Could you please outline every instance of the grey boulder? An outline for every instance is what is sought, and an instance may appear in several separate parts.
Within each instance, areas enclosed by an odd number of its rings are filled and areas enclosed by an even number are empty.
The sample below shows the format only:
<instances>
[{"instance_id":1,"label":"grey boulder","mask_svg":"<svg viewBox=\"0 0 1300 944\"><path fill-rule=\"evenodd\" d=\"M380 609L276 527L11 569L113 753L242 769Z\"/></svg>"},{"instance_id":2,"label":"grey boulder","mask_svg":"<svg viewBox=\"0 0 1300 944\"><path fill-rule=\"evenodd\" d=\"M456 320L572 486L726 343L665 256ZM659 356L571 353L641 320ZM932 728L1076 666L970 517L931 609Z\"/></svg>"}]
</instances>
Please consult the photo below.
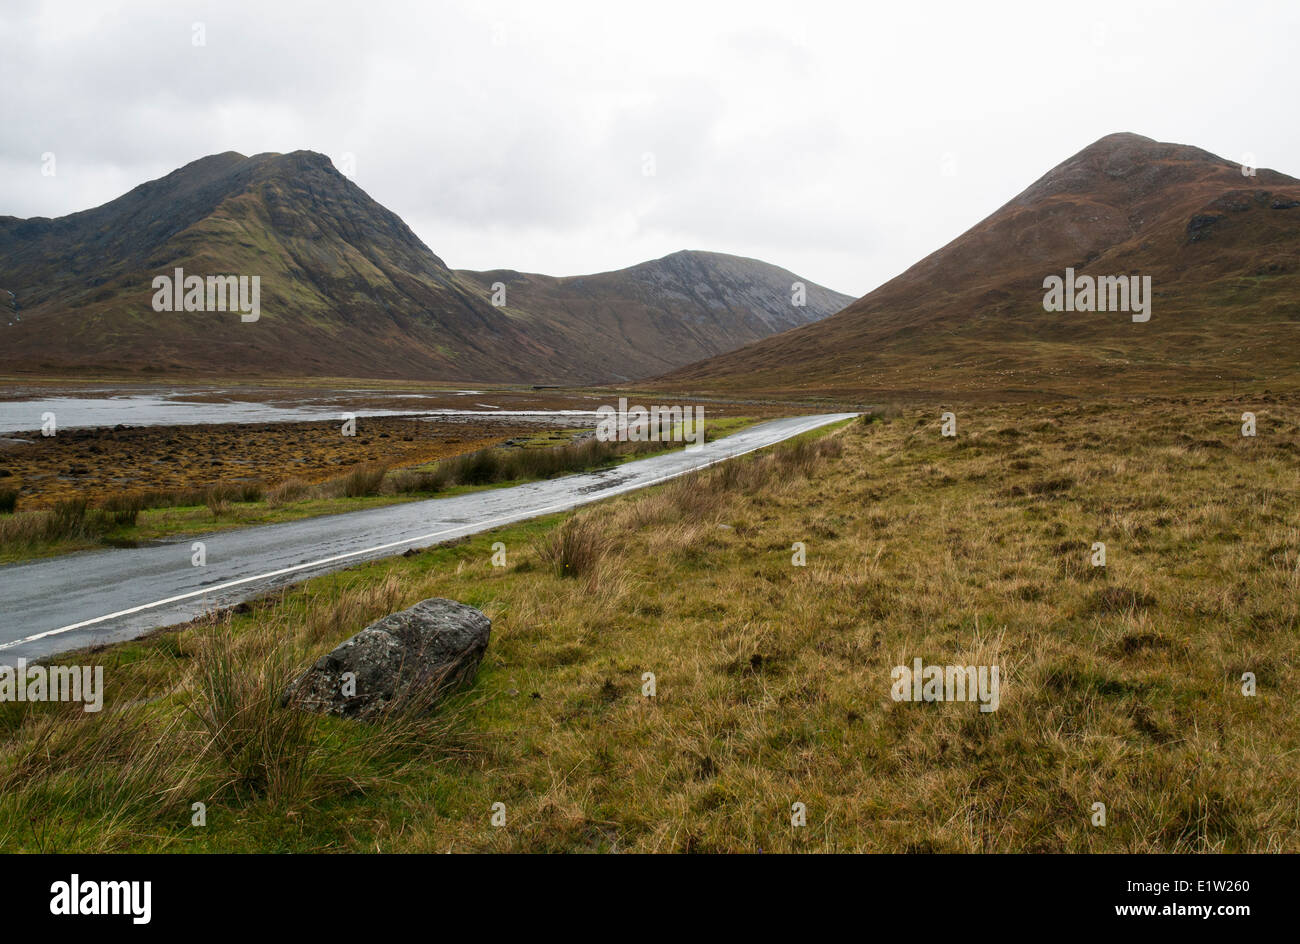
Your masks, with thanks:
<instances>
[{"instance_id":1,"label":"grey boulder","mask_svg":"<svg viewBox=\"0 0 1300 944\"><path fill-rule=\"evenodd\" d=\"M376 621L316 661L303 675L289 685L283 703L299 709L366 721L375 720L388 711L430 708L439 693L474 676L488 645L491 623L481 610L444 598L430 598Z\"/></svg>"}]
</instances>

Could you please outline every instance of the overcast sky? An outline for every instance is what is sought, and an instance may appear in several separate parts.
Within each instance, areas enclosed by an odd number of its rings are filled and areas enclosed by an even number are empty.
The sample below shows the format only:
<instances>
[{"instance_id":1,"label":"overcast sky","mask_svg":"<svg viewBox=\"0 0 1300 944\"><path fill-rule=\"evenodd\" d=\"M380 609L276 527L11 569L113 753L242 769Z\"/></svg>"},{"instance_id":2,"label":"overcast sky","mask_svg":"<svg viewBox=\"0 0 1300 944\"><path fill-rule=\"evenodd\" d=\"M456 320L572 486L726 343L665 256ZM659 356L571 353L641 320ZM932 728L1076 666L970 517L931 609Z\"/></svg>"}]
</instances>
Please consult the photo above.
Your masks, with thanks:
<instances>
[{"instance_id":1,"label":"overcast sky","mask_svg":"<svg viewBox=\"0 0 1300 944\"><path fill-rule=\"evenodd\" d=\"M1112 131L1133 131L1300 176L1299 82L1300 2L1098 3L741 2L355 2L38 2L4 0L0 8L0 215L55 216L92 207L208 153L313 150L354 162L356 183L402 217L449 266L575 274L617 268L686 247L758 257L843 292L862 295L965 230L1075 151ZM41 174L46 153L55 155L54 176Z\"/></svg>"}]
</instances>

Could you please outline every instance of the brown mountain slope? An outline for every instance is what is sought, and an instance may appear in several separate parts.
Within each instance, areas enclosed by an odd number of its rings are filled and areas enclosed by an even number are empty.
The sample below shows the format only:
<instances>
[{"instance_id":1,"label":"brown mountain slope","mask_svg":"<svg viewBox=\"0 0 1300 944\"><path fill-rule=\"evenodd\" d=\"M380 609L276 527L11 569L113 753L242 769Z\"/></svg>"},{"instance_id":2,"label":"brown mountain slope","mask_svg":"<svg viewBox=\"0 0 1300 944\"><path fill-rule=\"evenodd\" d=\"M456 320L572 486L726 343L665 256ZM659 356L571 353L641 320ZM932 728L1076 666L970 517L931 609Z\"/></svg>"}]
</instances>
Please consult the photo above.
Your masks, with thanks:
<instances>
[{"instance_id":1,"label":"brown mountain slope","mask_svg":"<svg viewBox=\"0 0 1300 944\"><path fill-rule=\"evenodd\" d=\"M790 306L791 273L760 262L707 253L681 253L618 272L573 279L452 271L394 214L375 202L319 154L301 151L250 157L228 153L201 159L101 207L53 220L0 217L0 370L58 375L82 371L307 376L391 377L484 382L593 382L643 377L830 314L851 299L810 284L807 307ZM189 275L256 275L261 277L261 318L249 324L230 312L155 312L152 279L180 267ZM492 282L511 282L505 308L491 304Z\"/></svg>"},{"instance_id":2,"label":"brown mountain slope","mask_svg":"<svg viewBox=\"0 0 1300 944\"><path fill-rule=\"evenodd\" d=\"M485 272L458 271L458 275L477 284L486 295L494 284L504 285L509 306L540 314L568 338L569 354L581 361L604 364L606 377L621 380L643 377L679 366L697 357L724 353L746 343L823 318L843 308L852 298L803 280L791 272L756 260L703 251L683 251L614 272L560 278L505 270ZM792 284L803 281L806 291L806 305L792 305Z\"/></svg>"},{"instance_id":3,"label":"brown mountain slope","mask_svg":"<svg viewBox=\"0 0 1300 944\"><path fill-rule=\"evenodd\" d=\"M831 318L675 371L655 382L668 388L864 396L1092 394L1176 388L1212 389L1238 381L1276 387L1300 385L1300 181L1267 169L1244 177L1240 166L1193 147L1160 143L1131 133L1106 136L1060 165L964 234ZM1043 280L1070 267L1087 276L1150 275L1154 293L1150 322L1135 324L1125 312L1045 312Z\"/></svg>"}]
</instances>

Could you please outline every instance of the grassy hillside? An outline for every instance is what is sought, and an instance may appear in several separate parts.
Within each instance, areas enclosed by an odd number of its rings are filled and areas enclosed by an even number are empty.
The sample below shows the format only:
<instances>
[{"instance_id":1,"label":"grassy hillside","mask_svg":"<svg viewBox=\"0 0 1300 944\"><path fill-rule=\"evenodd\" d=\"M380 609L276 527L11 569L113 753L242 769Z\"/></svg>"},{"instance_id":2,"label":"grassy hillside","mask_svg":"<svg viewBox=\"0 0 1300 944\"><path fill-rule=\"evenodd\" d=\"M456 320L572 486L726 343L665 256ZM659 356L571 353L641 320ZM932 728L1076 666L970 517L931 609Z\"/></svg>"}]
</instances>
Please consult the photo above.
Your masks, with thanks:
<instances>
[{"instance_id":1,"label":"grassy hillside","mask_svg":"<svg viewBox=\"0 0 1300 944\"><path fill-rule=\"evenodd\" d=\"M648 376L832 314L852 299L808 282L806 305L790 304L795 274L753 259L690 250L615 272L561 279L506 271L481 273L450 270L394 213L374 201L319 153L301 151L245 157L231 152L200 159L100 207L53 220L0 217L0 369L32 375L331 376L486 382L603 382ZM258 276L261 317L246 324L234 312L155 312L152 280L180 268L189 276ZM501 308L493 301L498 282L507 287Z\"/></svg>"},{"instance_id":2,"label":"grassy hillside","mask_svg":"<svg viewBox=\"0 0 1300 944\"><path fill-rule=\"evenodd\" d=\"M1299 851L1300 711L1290 685L1300 659L1300 491L1296 487L1300 397L1253 399L1135 399L1088 406L957 407L958 438L940 438L937 413L905 411L769 450L649 492L315 580L232 614L75 659L107 666L108 706L97 717L68 706L6 704L0 714L0 842L5 850L526 850ZM492 642L474 687L448 700L431 720L394 719L374 727L283 712L276 698L291 673L379 616L435 594L479 605L494 619ZM903 703L890 700L891 668L921 656L927 663L1001 666L1001 707L989 714L968 703ZM561 542L581 575L562 579L553 566ZM1239 435L1242 411L1258 414L1258 437ZM1107 543L1107 567L1089 566L1092 542ZM490 566L492 542L506 543L509 567ZM191 826L192 803L207 803L207 826ZM1107 804L1107 826L1089 824L1094 802ZM794 802L806 804L807 826L790 826ZM792 543L806 543L806 567L792 566ZM1242 695L1242 673L1257 675L1258 695ZM506 826L490 825L491 805L505 803ZM656 674L656 697L642 697L644 672Z\"/></svg>"},{"instance_id":3,"label":"grassy hillside","mask_svg":"<svg viewBox=\"0 0 1300 944\"><path fill-rule=\"evenodd\" d=\"M914 400L946 395L993 400L1115 397L1141 393L1231 393L1234 384L1256 391L1300 389L1300 180L1265 168L1245 177L1240 166L1197 148L1154 141L1131 133L1107 136L1062 163L985 219L835 316L677 370L658 381L666 389ZM1154 297L1147 323L1134 323L1126 311L1045 311L1043 281L1071 267L1081 276L1150 276Z\"/></svg>"}]
</instances>

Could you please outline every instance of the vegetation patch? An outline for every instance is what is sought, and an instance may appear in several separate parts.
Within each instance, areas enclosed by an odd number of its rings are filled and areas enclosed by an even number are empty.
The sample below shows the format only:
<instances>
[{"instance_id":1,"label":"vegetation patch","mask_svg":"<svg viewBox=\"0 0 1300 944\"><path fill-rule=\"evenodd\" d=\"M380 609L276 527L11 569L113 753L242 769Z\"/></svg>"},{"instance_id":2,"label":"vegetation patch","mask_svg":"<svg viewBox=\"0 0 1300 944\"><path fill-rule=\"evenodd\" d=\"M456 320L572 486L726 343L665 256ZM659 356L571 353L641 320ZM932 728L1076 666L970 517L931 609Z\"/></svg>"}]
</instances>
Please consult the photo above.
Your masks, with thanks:
<instances>
[{"instance_id":1,"label":"vegetation patch","mask_svg":"<svg viewBox=\"0 0 1300 944\"><path fill-rule=\"evenodd\" d=\"M932 410L845 425L597 505L315 579L202 622L60 661L105 665L105 710L97 717L60 705L8 704L0 712L0 842L7 851L607 851L1260 852L1300 850L1300 818L1292 787L1300 778L1300 709L1287 686L1300 664L1300 538L1290 399L1269 404L1268 438L1234 440L1241 401L1147 401L1136 424L1129 405L957 408L962 436L982 439L1016 427L1037 468L1016 470L1004 450L956 449L940 441ZM285 679L377 618L435 595L479 606L493 621L492 640L473 687L450 698L428 719L371 725L282 715L272 701ZM894 702L890 671L918 657L933 665L999 665L1000 707L987 714L968 702ZM1094 541L1107 544L1107 566L1064 571L1062 560L1085 562ZM1045 504L1027 486L1058 477L1075 483ZM1223 450L1191 451L1177 441L1179 433L1224 441ZM207 826L192 826L193 802L207 804ZM792 804L805 804L807 826L791 826ZM1107 826L1091 825L1096 802L1107 805ZM491 825L495 803L506 809L506 826ZM1257 693L1243 695L1243 674L1256 677ZM1095 432L1098 449L1070 448ZM935 490L935 468L955 482Z\"/></svg>"}]
</instances>

